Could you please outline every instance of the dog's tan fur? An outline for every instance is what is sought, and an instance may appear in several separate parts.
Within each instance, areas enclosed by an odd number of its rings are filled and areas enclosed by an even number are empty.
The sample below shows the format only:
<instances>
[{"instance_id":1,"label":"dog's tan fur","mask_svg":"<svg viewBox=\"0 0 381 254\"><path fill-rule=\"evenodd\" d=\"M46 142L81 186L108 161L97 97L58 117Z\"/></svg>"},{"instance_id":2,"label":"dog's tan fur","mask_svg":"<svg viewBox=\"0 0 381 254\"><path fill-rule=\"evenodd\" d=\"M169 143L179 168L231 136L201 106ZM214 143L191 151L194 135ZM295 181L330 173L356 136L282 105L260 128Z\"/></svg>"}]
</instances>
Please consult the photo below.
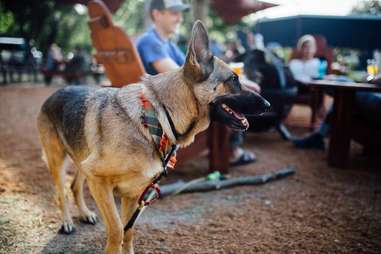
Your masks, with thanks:
<instances>
[{"instance_id":1,"label":"dog's tan fur","mask_svg":"<svg viewBox=\"0 0 381 254\"><path fill-rule=\"evenodd\" d=\"M140 119L142 110L139 97L142 91L155 108L164 132L168 135L171 143L185 146L193 142L195 135L207 128L210 122L208 105L215 97L231 92L223 83L232 73L229 67L219 59L213 57L213 71L209 73L205 69L203 61L209 57L207 34L201 22L196 22L193 29L192 37L184 67L172 72L146 77L138 84L132 84L120 89L110 88L90 89L86 91L86 98L81 109L72 108L68 112L84 123L78 127L72 123L77 121L67 121L67 127L63 122L66 112L60 103L61 97L70 100L69 96L75 88L67 88L50 97L42 108L38 118L38 127L44 155L47 165L53 177L57 191L59 204L63 219L63 231L70 234L73 229L73 224L64 193L65 169L66 160L70 158L78 170L72 185L72 191L82 219L94 224L97 216L86 207L82 191L83 184L86 178L91 193L95 200L107 229L107 238L106 253L133 253L133 228L124 234L123 229L137 206L137 201L144 189L162 170L162 163L158 155L149 132L141 123ZM176 139L162 105L167 108L177 132L183 135ZM113 195L114 190L121 194L121 211L119 216ZM72 132L77 129L77 134ZM206 75L207 79L201 79ZM193 122L193 127L189 129Z\"/></svg>"}]
</instances>

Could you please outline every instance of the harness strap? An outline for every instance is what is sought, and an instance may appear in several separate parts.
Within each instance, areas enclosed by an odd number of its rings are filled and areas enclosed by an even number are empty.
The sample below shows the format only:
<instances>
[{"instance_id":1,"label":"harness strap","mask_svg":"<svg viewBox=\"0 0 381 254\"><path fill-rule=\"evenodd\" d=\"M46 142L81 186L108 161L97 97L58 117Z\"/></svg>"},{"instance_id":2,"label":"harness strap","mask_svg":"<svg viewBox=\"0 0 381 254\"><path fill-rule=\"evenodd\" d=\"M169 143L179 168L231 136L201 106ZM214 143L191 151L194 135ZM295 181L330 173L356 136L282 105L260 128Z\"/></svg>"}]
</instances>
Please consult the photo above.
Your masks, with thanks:
<instances>
[{"instance_id":1,"label":"harness strap","mask_svg":"<svg viewBox=\"0 0 381 254\"><path fill-rule=\"evenodd\" d=\"M164 105L163 106L164 110L166 114L167 119L168 119L171 129L172 132L176 140L178 139L179 135L180 135L176 129L176 128L171 117L170 116L168 111Z\"/></svg>"},{"instance_id":2,"label":"harness strap","mask_svg":"<svg viewBox=\"0 0 381 254\"><path fill-rule=\"evenodd\" d=\"M134 224L137 219L147 206L151 204L156 200L160 198L160 188L158 184L160 180L162 177L167 175L167 169L170 165L171 158L175 158L174 154L178 148L178 146L177 145L173 145L171 150L167 157L167 159L163 161L163 170L159 176L154 179L152 183L147 186L141 195L139 199L138 206L128 222L124 228L124 232L125 232L132 228ZM149 193L149 191L153 189L156 192L154 192ZM155 194L155 196L152 195Z\"/></svg>"},{"instance_id":3,"label":"harness strap","mask_svg":"<svg viewBox=\"0 0 381 254\"><path fill-rule=\"evenodd\" d=\"M156 200L160 198L160 188L158 183L163 176L167 176L168 172L168 168L174 169L176 162L176 151L179 147L176 145L172 145L169 150L169 140L167 136L164 132L157 118L157 113L154 109L152 105L144 96L143 92L142 90L140 98L143 111L141 119L144 127L148 128L160 156L162 162L163 170L158 176L154 178L152 182L145 188L138 201L138 206L128 222L124 228L124 232L132 228L135 222L139 216L144 210L147 206L151 204ZM174 128L173 123L168 113L165 108L165 111L170 122L173 133L177 135L176 129Z\"/></svg>"}]
</instances>

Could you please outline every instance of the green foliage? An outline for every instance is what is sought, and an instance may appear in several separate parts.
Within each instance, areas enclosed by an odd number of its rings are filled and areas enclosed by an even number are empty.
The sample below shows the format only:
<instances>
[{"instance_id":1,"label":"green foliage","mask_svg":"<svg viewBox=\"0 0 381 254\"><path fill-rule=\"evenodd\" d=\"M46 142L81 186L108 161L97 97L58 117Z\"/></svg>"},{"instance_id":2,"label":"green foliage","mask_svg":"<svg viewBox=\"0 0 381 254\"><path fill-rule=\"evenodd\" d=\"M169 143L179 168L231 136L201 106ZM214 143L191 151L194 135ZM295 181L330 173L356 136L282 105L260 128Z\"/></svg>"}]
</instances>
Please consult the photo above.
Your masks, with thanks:
<instances>
[{"instance_id":1,"label":"green foliage","mask_svg":"<svg viewBox=\"0 0 381 254\"><path fill-rule=\"evenodd\" d=\"M87 22L88 18L87 12L80 14L77 13L72 6L68 6L66 10L62 10L59 13L60 17L59 18L58 31L56 39L56 43L65 51L72 50L75 46L79 45L89 50L91 48L91 44L90 33Z\"/></svg>"},{"instance_id":2,"label":"green foliage","mask_svg":"<svg viewBox=\"0 0 381 254\"><path fill-rule=\"evenodd\" d=\"M14 22L14 18L11 12L3 10L3 8L0 4L0 34L6 33L7 31L11 29L12 25Z\"/></svg>"},{"instance_id":3,"label":"green foliage","mask_svg":"<svg viewBox=\"0 0 381 254\"><path fill-rule=\"evenodd\" d=\"M229 41L236 40L236 33L240 30L244 31L248 29L251 25L250 20L244 18L239 22L232 24L228 24L223 21L221 17L216 14L213 9L209 9L208 16L206 21L206 25L208 29L208 33L211 39L215 39L220 43L225 44ZM181 27L180 32L181 35L189 41L190 33L193 23L193 18L190 11L184 14L184 21Z\"/></svg>"},{"instance_id":4,"label":"green foliage","mask_svg":"<svg viewBox=\"0 0 381 254\"><path fill-rule=\"evenodd\" d=\"M88 17L87 12L82 14L76 12L74 6L69 4L62 4L62 2L57 0L30 0L26 1L10 0L0 0L0 35L23 37L32 42L40 50L45 51L52 42L58 44L64 51L68 51L72 49L78 44L87 48L91 48L90 32L87 23ZM143 32L145 28L145 22L150 19L145 13L144 9L145 5L145 0L125 0L120 8L113 16L113 20L125 30L129 35L134 36ZM248 22L244 20L237 24L231 25L227 24L210 9L207 24L211 37L221 42L234 39L237 30L241 30L248 27ZM184 21L179 32L188 40L193 22L191 11L184 13ZM185 1L191 4L191 0Z\"/></svg>"},{"instance_id":5,"label":"green foliage","mask_svg":"<svg viewBox=\"0 0 381 254\"><path fill-rule=\"evenodd\" d=\"M56 3L54 0L40 0L18 1L14 1L0 0L1 32L2 35L22 37L26 38L28 40L32 40L39 46L46 44L47 29L54 15Z\"/></svg>"},{"instance_id":6,"label":"green foliage","mask_svg":"<svg viewBox=\"0 0 381 254\"><path fill-rule=\"evenodd\" d=\"M237 31L242 31L249 30L247 29L251 26L249 20L244 18L240 21L236 23L232 24L228 24L223 21L221 17L220 17L211 9L210 8L207 23L209 33L211 38L215 39L221 43L225 43L229 41L236 40L236 35Z\"/></svg>"},{"instance_id":7,"label":"green foliage","mask_svg":"<svg viewBox=\"0 0 381 254\"><path fill-rule=\"evenodd\" d=\"M49 45L54 42L65 50L72 49L75 45L90 46L89 32L87 26L87 17L86 13L79 15L74 9L73 5L64 4L60 4L60 1L52 0L40 0L14 1L0 0L0 34L8 36L24 37L42 51L46 51Z\"/></svg>"},{"instance_id":8,"label":"green foliage","mask_svg":"<svg viewBox=\"0 0 381 254\"><path fill-rule=\"evenodd\" d=\"M127 33L131 35L135 35L144 31L144 23L146 18L144 8L144 0L126 0L119 9L113 16L113 20L124 29Z\"/></svg>"}]
</instances>

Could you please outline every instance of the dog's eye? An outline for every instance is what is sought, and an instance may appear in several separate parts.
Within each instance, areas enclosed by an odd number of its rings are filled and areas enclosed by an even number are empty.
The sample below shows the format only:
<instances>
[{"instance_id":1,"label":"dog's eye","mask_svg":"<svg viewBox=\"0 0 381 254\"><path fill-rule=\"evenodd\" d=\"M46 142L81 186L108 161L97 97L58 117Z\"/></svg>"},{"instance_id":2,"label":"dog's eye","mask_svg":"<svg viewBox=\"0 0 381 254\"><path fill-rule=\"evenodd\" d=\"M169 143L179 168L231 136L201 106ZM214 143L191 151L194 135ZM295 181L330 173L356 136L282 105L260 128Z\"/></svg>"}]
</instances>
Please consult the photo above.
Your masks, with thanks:
<instances>
[{"instance_id":1,"label":"dog's eye","mask_svg":"<svg viewBox=\"0 0 381 254\"><path fill-rule=\"evenodd\" d=\"M236 82L238 80L238 76L236 74L232 74L234 75L228 76L230 77L226 79L224 83L232 82Z\"/></svg>"}]
</instances>

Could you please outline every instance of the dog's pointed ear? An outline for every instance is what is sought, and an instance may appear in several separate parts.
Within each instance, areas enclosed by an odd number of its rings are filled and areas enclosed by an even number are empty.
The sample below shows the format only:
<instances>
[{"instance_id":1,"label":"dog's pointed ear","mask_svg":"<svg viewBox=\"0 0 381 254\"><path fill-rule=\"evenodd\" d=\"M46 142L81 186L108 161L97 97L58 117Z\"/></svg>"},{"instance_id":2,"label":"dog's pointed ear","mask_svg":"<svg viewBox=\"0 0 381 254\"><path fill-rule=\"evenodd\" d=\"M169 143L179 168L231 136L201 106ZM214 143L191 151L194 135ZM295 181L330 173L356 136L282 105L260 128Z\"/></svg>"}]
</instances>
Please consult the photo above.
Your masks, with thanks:
<instances>
[{"instance_id":1,"label":"dog's pointed ear","mask_svg":"<svg viewBox=\"0 0 381 254\"><path fill-rule=\"evenodd\" d=\"M209 48L209 41L207 32L204 26L201 21L197 20L194 25L192 30L192 34L187 52L186 61L184 65L184 77L192 82L201 82L207 79L212 72L214 67L213 65L214 61L214 57Z\"/></svg>"}]
</instances>

